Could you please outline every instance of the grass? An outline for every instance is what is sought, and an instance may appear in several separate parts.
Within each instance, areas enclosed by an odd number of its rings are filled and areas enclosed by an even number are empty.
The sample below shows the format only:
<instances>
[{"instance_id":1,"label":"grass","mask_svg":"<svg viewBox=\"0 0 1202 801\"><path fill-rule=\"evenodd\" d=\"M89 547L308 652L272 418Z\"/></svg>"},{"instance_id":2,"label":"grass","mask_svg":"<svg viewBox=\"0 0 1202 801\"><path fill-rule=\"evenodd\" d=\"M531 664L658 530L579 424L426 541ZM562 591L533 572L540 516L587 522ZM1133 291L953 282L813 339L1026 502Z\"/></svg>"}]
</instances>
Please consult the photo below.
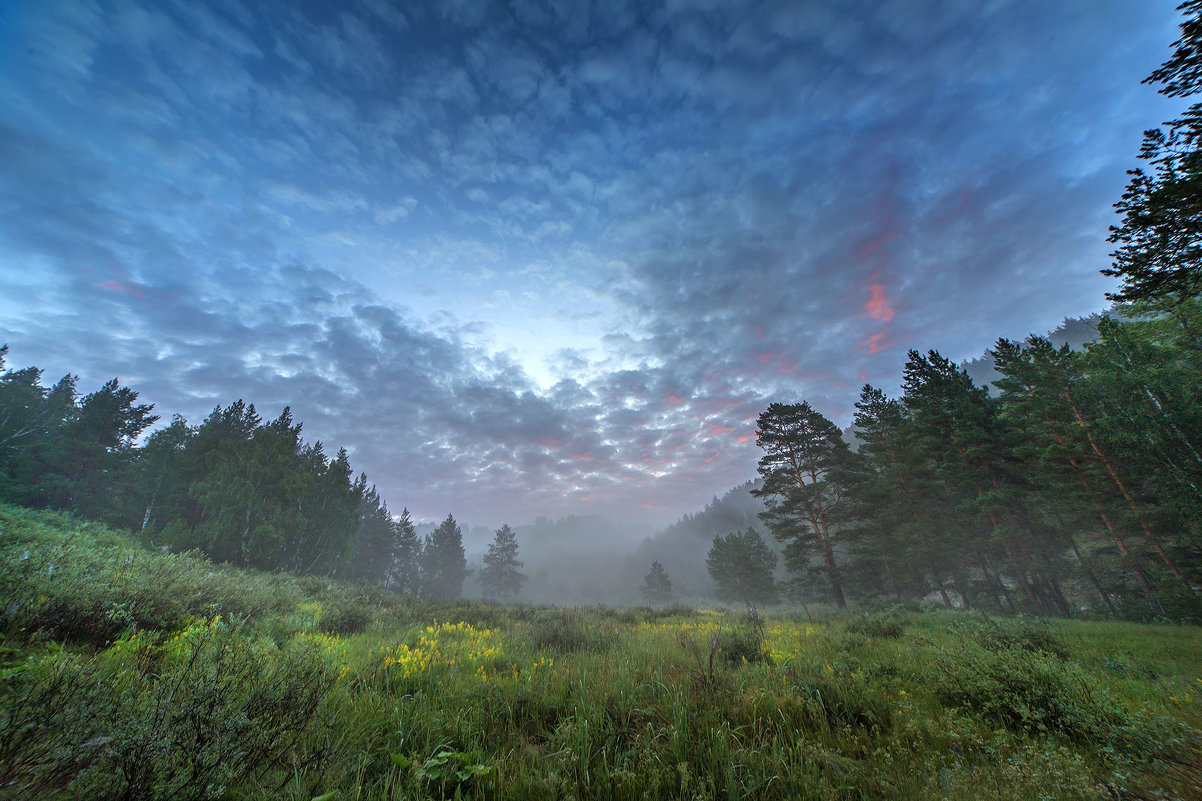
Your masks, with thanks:
<instances>
[{"instance_id":1,"label":"grass","mask_svg":"<svg viewBox=\"0 0 1202 801\"><path fill-rule=\"evenodd\" d=\"M564 609L418 600L341 582L256 573L212 565L196 554L165 554L124 534L65 516L0 506L0 797L383 799L436 798L1076 799L1201 797L1199 738L1202 721L1202 638L1194 627L1070 621L1031 622L948 612L802 616L783 608L754 621L739 612L684 609Z\"/></svg>"}]
</instances>

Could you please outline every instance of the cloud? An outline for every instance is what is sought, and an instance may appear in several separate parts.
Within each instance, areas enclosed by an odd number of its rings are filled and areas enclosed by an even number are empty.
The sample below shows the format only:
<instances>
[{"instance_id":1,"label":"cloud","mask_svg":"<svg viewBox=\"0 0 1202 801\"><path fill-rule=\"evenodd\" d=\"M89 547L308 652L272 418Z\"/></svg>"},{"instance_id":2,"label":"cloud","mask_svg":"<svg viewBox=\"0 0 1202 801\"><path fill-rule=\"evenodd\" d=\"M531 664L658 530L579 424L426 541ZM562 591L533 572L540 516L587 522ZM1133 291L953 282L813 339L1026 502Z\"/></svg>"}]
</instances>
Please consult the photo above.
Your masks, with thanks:
<instances>
[{"instance_id":1,"label":"cloud","mask_svg":"<svg viewBox=\"0 0 1202 801\"><path fill-rule=\"evenodd\" d=\"M197 419L215 404L246 396L268 415L291 403L308 436L347 447L391 502L436 519L450 511L492 524L541 514L655 508L663 521L754 475L754 419L770 400L807 400L845 424L862 381L895 388L906 347L938 347L955 359L976 355L1000 335L1018 337L1103 305L1106 229L1143 127L1173 115L1169 103L1139 84L1175 36L1172 3L1060 5L1018 0L989 4L818 2L610 4L525 0L508 5L360 1L334 10L287 3L86 1L21 4L12 17L0 79L0 309L13 360L82 373L84 387L119 373L164 410Z\"/></svg>"}]
</instances>

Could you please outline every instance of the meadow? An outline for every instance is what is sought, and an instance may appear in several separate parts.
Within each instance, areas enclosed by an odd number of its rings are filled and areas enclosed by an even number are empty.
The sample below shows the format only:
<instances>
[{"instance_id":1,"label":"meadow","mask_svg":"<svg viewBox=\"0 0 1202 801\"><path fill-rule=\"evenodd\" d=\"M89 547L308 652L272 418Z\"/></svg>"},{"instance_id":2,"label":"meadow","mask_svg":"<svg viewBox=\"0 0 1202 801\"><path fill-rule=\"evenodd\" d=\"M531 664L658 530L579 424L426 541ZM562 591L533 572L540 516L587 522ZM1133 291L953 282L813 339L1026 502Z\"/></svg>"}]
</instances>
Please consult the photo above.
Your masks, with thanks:
<instances>
[{"instance_id":1,"label":"meadow","mask_svg":"<svg viewBox=\"0 0 1202 801\"><path fill-rule=\"evenodd\" d=\"M414 599L362 584L233 569L191 553L175 554L124 533L66 515L0 507L0 798L194 799L593 799L1069 799L1202 797L1202 637L1195 626L1062 619L1041 621L912 607L842 613L812 609L557 608Z\"/></svg>"}]
</instances>

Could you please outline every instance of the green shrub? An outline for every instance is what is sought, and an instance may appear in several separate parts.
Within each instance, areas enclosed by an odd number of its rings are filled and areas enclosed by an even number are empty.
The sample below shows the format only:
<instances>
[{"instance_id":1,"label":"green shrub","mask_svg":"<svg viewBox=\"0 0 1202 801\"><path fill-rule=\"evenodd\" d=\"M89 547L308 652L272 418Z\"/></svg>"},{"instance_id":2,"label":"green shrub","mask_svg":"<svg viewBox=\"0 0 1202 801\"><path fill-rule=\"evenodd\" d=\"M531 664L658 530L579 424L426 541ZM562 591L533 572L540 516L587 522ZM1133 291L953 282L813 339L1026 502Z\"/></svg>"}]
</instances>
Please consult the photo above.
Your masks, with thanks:
<instances>
[{"instance_id":1,"label":"green shrub","mask_svg":"<svg viewBox=\"0 0 1202 801\"><path fill-rule=\"evenodd\" d=\"M837 674L823 676L816 670L800 675L794 674L792 689L805 703L806 710L812 722L836 729L846 726L863 728L869 730L886 731L892 726L894 710L889 700L884 696L876 692L868 685Z\"/></svg>"},{"instance_id":2,"label":"green shrub","mask_svg":"<svg viewBox=\"0 0 1202 801\"><path fill-rule=\"evenodd\" d=\"M1104 745L1125 751L1145 745L1151 732L1145 720L1133 715L1096 680L1073 663L1067 663L1045 651L1012 646L998 650L983 648L963 649L953 657L942 654L934 684L937 697L945 704L971 710L994 724L999 724L1014 732L1039 735L1056 734L1080 744Z\"/></svg>"},{"instance_id":3,"label":"green shrub","mask_svg":"<svg viewBox=\"0 0 1202 801\"><path fill-rule=\"evenodd\" d=\"M276 763L306 730L337 675L317 648L299 642L282 651L267 641L249 639L216 618L199 621L159 645L147 634L130 635L95 657L87 660L50 651L31 659L0 686L3 701L0 724L0 781L5 786L27 788L30 796L89 798L220 798L235 783Z\"/></svg>"},{"instance_id":4,"label":"green shrub","mask_svg":"<svg viewBox=\"0 0 1202 801\"><path fill-rule=\"evenodd\" d=\"M887 612L860 616L849 619L845 626L846 631L866 637L884 639L899 639L904 635L905 627L899 615Z\"/></svg>"},{"instance_id":5,"label":"green shrub","mask_svg":"<svg viewBox=\"0 0 1202 801\"><path fill-rule=\"evenodd\" d=\"M761 662L768 659L764 645L764 637L761 629L751 625L745 624L721 629L717 636L717 643L720 655L726 663L732 665Z\"/></svg>"},{"instance_id":6,"label":"green shrub","mask_svg":"<svg viewBox=\"0 0 1202 801\"><path fill-rule=\"evenodd\" d=\"M1046 622L1023 619L1003 619L959 623L956 628L985 648L994 651L1009 649L1016 649L1030 653L1044 653L1063 660L1069 658L1070 652L1066 644L1054 633Z\"/></svg>"}]
</instances>

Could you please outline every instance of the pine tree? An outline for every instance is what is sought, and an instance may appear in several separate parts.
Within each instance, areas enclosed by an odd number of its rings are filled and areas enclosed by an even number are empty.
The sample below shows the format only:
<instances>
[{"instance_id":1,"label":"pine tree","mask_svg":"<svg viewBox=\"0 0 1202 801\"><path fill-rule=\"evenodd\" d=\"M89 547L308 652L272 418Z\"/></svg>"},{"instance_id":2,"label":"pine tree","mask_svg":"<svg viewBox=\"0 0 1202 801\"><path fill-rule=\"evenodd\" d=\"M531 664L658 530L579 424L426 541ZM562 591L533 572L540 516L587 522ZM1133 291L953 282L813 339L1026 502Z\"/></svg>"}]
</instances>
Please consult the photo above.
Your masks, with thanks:
<instances>
[{"instance_id":1,"label":"pine tree","mask_svg":"<svg viewBox=\"0 0 1202 801\"><path fill-rule=\"evenodd\" d=\"M373 485L362 492L359 510L359 526L355 554L349 571L352 577L380 584L387 582L395 545L395 526L385 502L380 498L377 488ZM361 474L358 485L366 484L366 476Z\"/></svg>"},{"instance_id":2,"label":"pine tree","mask_svg":"<svg viewBox=\"0 0 1202 801\"><path fill-rule=\"evenodd\" d=\"M671 599L672 591L672 583L668 573L660 562L653 561L650 569L644 578L644 583L641 589L644 597L648 603L654 605L666 603Z\"/></svg>"},{"instance_id":3,"label":"pine tree","mask_svg":"<svg viewBox=\"0 0 1202 801\"><path fill-rule=\"evenodd\" d=\"M1123 216L1121 225L1111 228L1110 242L1117 244L1112 267L1101 272L1123 279L1121 291L1108 296L1119 301L1143 300L1166 301L1169 306L1202 293L1202 103L1195 103L1179 118L1168 123L1166 128L1147 129L1139 156L1151 166L1151 175L1140 169L1128 171L1132 178L1116 208ZM1182 35L1171 58L1144 81L1161 84L1160 93L1170 97L1192 97L1202 90L1202 0L1188 0L1179 7L1188 16L1181 25Z\"/></svg>"},{"instance_id":4,"label":"pine tree","mask_svg":"<svg viewBox=\"0 0 1202 801\"><path fill-rule=\"evenodd\" d=\"M855 427L862 468L853 475L852 508L847 516L854 521L849 535L864 585L876 578L878 593L921 597L932 591L938 591L944 604L949 608L953 605L945 587L950 576L946 555L940 544L938 532L943 527L934 498L924 491L916 467L912 437L903 405L870 385L865 385L856 406Z\"/></svg>"},{"instance_id":5,"label":"pine tree","mask_svg":"<svg viewBox=\"0 0 1202 801\"><path fill-rule=\"evenodd\" d=\"M388 586L398 592L416 595L421 591L421 576L422 542L418 537L407 508L402 511L400 518L393 522L393 538L392 557L389 569Z\"/></svg>"},{"instance_id":6,"label":"pine tree","mask_svg":"<svg viewBox=\"0 0 1202 801\"><path fill-rule=\"evenodd\" d=\"M800 575L808 571L817 572L829 588L835 602L841 609L846 603L835 554L836 534L833 525L835 512L845 499L845 475L850 463L850 453L838 427L804 402L790 405L774 403L760 416L757 425L757 445L766 451L759 461L758 470L765 483L752 494L765 499L766 511L760 516L779 542L785 544L785 566ZM810 562L816 556L822 565L816 568Z\"/></svg>"},{"instance_id":7,"label":"pine tree","mask_svg":"<svg viewBox=\"0 0 1202 801\"><path fill-rule=\"evenodd\" d=\"M481 573L482 594L485 599L497 599L512 598L518 594L527 577L518 570L523 566L523 562L517 560L518 547L515 533L507 524L496 530L494 542L489 545L488 551L483 558L484 567Z\"/></svg>"},{"instance_id":8,"label":"pine tree","mask_svg":"<svg viewBox=\"0 0 1202 801\"><path fill-rule=\"evenodd\" d=\"M721 537L715 537L706 558L707 569L716 586L716 595L719 600L749 604L760 604L773 603L777 600L777 591L773 575L778 557L767 545L753 527L741 532L733 532Z\"/></svg>"},{"instance_id":9,"label":"pine tree","mask_svg":"<svg viewBox=\"0 0 1202 801\"><path fill-rule=\"evenodd\" d=\"M286 406L279 418L257 428L248 440L222 439L209 459L210 467L203 479L193 485L191 493L201 507L203 518L198 530L205 552L215 559L265 569L281 568L281 557L289 537L303 529L304 519L297 501L307 490L308 476L295 470L295 462L302 447L299 424L293 424L290 409Z\"/></svg>"},{"instance_id":10,"label":"pine tree","mask_svg":"<svg viewBox=\"0 0 1202 801\"><path fill-rule=\"evenodd\" d=\"M421 559L421 582L424 593L435 597L454 598L461 596L463 583L468 573L462 539L462 531L451 514L430 534L425 538Z\"/></svg>"}]
</instances>

